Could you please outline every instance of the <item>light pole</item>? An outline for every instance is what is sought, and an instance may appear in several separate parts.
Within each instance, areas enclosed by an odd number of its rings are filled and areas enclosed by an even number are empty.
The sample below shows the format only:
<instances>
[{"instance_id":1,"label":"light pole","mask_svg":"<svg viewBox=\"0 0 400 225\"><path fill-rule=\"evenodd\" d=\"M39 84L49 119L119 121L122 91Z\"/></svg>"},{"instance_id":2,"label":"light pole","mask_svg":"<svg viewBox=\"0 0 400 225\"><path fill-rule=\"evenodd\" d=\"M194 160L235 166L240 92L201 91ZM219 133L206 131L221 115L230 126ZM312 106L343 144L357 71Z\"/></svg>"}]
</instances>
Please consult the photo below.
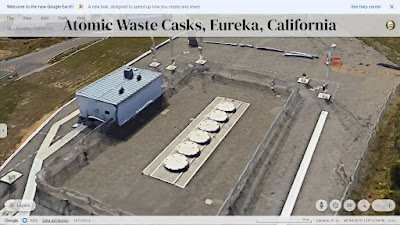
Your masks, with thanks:
<instances>
[{"instance_id":1,"label":"light pole","mask_svg":"<svg viewBox=\"0 0 400 225\"><path fill-rule=\"evenodd\" d=\"M329 82L329 78L331 71L333 55L335 49L337 45L332 43L330 52L327 53L327 60L326 64L328 67L326 75L325 82L322 87L323 90L324 91L318 94L318 98L328 100L330 100L331 96L330 94L326 93L326 92L328 89Z\"/></svg>"},{"instance_id":2,"label":"light pole","mask_svg":"<svg viewBox=\"0 0 400 225\"><path fill-rule=\"evenodd\" d=\"M199 59L194 63L204 65L207 61L203 59L203 37L200 37L199 39L199 43L198 47L199 51Z\"/></svg>"},{"instance_id":3,"label":"light pole","mask_svg":"<svg viewBox=\"0 0 400 225\"><path fill-rule=\"evenodd\" d=\"M174 38L170 37L170 51L171 61L170 65L169 65L164 69L168 70L173 71L178 67L175 64L175 60L173 52L173 39Z\"/></svg>"},{"instance_id":4,"label":"light pole","mask_svg":"<svg viewBox=\"0 0 400 225\"><path fill-rule=\"evenodd\" d=\"M152 44L151 51L152 59L153 57L153 62L148 65L151 67L156 68L161 64L157 61L156 54L156 50L157 50L153 35L151 35Z\"/></svg>"}]
</instances>

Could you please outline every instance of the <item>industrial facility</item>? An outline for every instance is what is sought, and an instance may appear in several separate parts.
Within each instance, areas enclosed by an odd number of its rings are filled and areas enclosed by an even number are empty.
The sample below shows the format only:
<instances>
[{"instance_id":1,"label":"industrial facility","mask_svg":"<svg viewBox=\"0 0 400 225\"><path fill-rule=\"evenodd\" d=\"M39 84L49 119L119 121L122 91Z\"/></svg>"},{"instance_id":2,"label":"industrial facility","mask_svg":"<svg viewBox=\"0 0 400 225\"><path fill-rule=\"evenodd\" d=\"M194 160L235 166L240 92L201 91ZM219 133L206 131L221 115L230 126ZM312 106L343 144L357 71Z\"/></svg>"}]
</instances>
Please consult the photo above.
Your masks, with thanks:
<instances>
[{"instance_id":1,"label":"industrial facility","mask_svg":"<svg viewBox=\"0 0 400 225\"><path fill-rule=\"evenodd\" d=\"M394 81L398 77L377 66L378 62L389 64L386 58L357 39L329 38L316 39L310 38L283 39L279 38L214 38L200 39L196 49L184 38L172 38L149 50L143 55L77 92L76 99L62 109L52 123L27 146L37 145L39 149L34 166L27 177L24 173L16 182L28 180L23 199L34 199L38 207L30 215L309 215L322 214L313 205L320 199L337 199L346 197L349 176L357 171L358 161L364 152L370 136L397 85ZM346 167L346 175L339 169Z\"/></svg>"},{"instance_id":2,"label":"industrial facility","mask_svg":"<svg viewBox=\"0 0 400 225\"><path fill-rule=\"evenodd\" d=\"M163 92L161 87L163 80L163 75L160 73L142 69L127 67L121 67L99 80L78 91L76 95L79 104L80 116L85 119L94 119L104 122L110 120L117 122L120 127L135 116L159 97L161 96Z\"/></svg>"}]
</instances>

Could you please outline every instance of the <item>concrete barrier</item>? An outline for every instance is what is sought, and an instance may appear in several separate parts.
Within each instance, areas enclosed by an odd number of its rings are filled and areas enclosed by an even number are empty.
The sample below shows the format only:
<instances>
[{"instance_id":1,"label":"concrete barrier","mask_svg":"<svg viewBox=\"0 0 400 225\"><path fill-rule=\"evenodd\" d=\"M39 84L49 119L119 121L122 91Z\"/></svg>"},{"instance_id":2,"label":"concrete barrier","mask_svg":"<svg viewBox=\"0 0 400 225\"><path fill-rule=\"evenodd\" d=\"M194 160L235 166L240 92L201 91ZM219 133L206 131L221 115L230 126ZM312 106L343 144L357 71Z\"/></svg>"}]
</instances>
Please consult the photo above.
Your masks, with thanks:
<instances>
[{"instance_id":1,"label":"concrete barrier","mask_svg":"<svg viewBox=\"0 0 400 225\"><path fill-rule=\"evenodd\" d=\"M86 136L80 140L72 144L70 148L70 152L65 156L56 158L48 165L41 170L37 175L36 181L37 185L37 194L35 200L38 204L51 210L60 215L133 215L120 209L115 209L108 205L88 195L83 194L73 190L66 189L58 187L64 183L64 182L77 173L91 161L103 152L108 142L112 142L112 140L104 134L106 129L110 124L110 120L96 128Z\"/></svg>"},{"instance_id":2,"label":"concrete barrier","mask_svg":"<svg viewBox=\"0 0 400 225\"><path fill-rule=\"evenodd\" d=\"M232 68L227 68L223 67L225 68L218 68L218 73L223 76L228 78L257 84L265 86L270 86L270 82L273 80L275 83L275 87L282 89L286 89L292 85L286 80L281 78L264 72L262 73L259 72L242 69Z\"/></svg>"}]
</instances>

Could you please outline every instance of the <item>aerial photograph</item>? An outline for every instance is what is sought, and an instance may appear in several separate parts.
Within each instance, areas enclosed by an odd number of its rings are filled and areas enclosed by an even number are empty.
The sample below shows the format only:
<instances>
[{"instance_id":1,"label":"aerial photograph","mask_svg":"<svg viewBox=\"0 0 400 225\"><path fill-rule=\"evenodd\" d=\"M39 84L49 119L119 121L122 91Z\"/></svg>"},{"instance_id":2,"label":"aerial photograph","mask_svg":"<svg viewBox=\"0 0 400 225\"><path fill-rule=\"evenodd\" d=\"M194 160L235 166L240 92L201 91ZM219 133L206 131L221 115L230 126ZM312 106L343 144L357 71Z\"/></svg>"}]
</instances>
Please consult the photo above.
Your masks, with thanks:
<instances>
[{"instance_id":1,"label":"aerial photograph","mask_svg":"<svg viewBox=\"0 0 400 225\"><path fill-rule=\"evenodd\" d=\"M400 66L400 38L346 37L173 37L86 37L0 38L0 216L85 216L90 215L113 216L205 216L228 215L246 216L347 215L400 215L400 191ZM385 209L377 212L376 205L370 206L375 199L390 199ZM29 209L13 209L15 199L30 202Z\"/></svg>"}]
</instances>

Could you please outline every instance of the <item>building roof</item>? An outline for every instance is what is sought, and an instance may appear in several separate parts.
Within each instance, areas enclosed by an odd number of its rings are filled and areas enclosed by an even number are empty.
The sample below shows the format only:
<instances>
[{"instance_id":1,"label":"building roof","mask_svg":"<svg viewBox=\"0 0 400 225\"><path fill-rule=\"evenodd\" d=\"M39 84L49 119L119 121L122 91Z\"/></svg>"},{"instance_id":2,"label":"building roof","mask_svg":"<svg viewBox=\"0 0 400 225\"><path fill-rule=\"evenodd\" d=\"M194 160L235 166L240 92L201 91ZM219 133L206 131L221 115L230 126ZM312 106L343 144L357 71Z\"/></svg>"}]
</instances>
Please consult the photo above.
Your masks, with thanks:
<instances>
[{"instance_id":1,"label":"building roof","mask_svg":"<svg viewBox=\"0 0 400 225\"><path fill-rule=\"evenodd\" d=\"M116 105L128 98L163 74L143 69L133 68L135 76L138 72L141 76L141 80L139 82L136 78L136 76L132 79L126 79L124 76L124 70L126 67L124 66L112 72L106 76L96 81L82 89L77 92L76 95L85 97ZM120 94L120 89L123 88L124 90L122 94Z\"/></svg>"}]
</instances>

